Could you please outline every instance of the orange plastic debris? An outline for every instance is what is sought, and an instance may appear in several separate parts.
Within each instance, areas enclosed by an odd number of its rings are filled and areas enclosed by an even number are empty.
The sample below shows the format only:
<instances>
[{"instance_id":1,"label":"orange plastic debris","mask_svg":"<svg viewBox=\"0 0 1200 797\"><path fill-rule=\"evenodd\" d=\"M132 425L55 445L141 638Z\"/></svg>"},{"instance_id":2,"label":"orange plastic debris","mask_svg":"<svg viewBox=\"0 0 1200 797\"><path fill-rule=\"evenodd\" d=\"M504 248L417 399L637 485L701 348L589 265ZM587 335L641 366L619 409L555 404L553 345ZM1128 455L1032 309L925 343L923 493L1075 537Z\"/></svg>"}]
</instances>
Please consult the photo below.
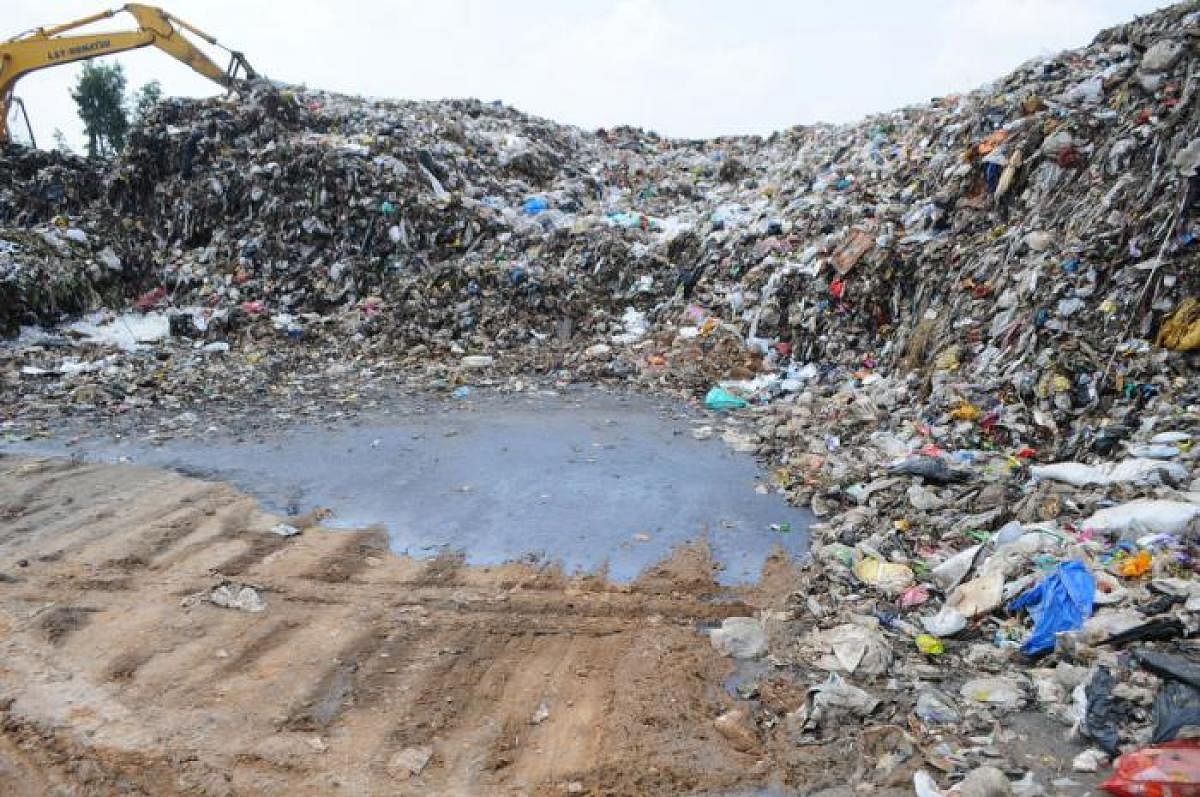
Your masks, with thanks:
<instances>
[{"instance_id":1,"label":"orange plastic debris","mask_svg":"<svg viewBox=\"0 0 1200 797\"><path fill-rule=\"evenodd\" d=\"M1149 571L1152 565L1152 558L1148 551L1142 549L1135 556L1124 559L1119 566L1120 575L1131 578L1143 576Z\"/></svg>"}]
</instances>

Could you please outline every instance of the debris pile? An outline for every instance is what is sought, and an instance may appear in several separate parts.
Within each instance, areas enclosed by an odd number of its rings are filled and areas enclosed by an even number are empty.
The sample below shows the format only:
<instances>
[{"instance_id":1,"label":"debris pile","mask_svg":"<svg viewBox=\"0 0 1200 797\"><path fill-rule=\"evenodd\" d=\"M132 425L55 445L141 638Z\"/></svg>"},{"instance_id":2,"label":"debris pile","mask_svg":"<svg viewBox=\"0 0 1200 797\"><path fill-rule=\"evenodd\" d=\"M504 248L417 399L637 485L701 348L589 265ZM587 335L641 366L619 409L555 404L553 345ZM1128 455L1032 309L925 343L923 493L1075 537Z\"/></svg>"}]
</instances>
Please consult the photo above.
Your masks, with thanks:
<instances>
[{"instance_id":1,"label":"debris pile","mask_svg":"<svg viewBox=\"0 0 1200 797\"><path fill-rule=\"evenodd\" d=\"M882 784L902 768L931 794L939 787L923 766L955 777L988 761L1008 714L1040 712L1094 749L1075 764L1093 771L1121 752L1174 739L1197 705L1189 668L1200 600L1197 559L1200 311L1200 106L1196 76L1200 9L1191 1L1101 33L1089 48L1032 61L989 87L841 126L813 125L757 137L682 142L631 129L585 132L477 101L387 102L261 84L241 99L163 102L108 171L17 152L3 162L15 177L0 203L0 326L117 305L111 286L142 310L168 314L170 335L115 351L92 334L23 333L1 351L12 435L40 434L63 415L225 407L235 414L263 399L359 408L385 395L389 383L470 391L466 383L519 389L542 377L557 382L610 380L689 395L719 415L723 439L767 461L778 488L816 513L810 566L789 603L714 633L720 651L777 665L717 730L745 747L756 734L782 733L805 745L865 724L887 770L863 775ZM57 282L80 286L71 302L36 292Z\"/></svg>"}]
</instances>

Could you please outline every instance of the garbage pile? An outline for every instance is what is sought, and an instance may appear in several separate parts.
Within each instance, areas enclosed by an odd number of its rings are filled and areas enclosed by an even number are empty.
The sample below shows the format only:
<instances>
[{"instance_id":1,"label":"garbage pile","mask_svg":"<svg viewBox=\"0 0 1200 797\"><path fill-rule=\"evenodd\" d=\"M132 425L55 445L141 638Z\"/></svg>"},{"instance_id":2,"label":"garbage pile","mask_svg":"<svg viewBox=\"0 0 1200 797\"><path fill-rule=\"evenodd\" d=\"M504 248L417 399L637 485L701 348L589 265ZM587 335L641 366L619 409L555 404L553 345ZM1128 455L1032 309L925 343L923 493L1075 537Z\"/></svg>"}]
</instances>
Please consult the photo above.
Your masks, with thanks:
<instances>
[{"instance_id":1,"label":"garbage pile","mask_svg":"<svg viewBox=\"0 0 1200 797\"><path fill-rule=\"evenodd\" d=\"M361 401L393 370L439 386L609 380L689 395L726 419L722 437L768 462L777 487L818 515L810 567L765 655L813 689L801 703L760 701L731 723L756 735L785 727L802 743L820 739L840 722L904 725L926 764L956 777L985 754L962 740L1021 708L1044 712L1094 748L1080 768L1168 738L1192 697L1184 673L1200 603L1194 576L1200 488L1193 466L1200 427L1200 241L1199 4L1189 1L1101 33L1088 48L1034 60L985 88L839 126L801 126L770 136L685 142L627 128L582 132L487 102L386 102L262 84L240 98L164 101L101 175L95 166L18 153L2 162L14 177L0 202L0 324L8 328L97 307L156 313L158 333L117 345L106 316L50 342L27 329L0 356L15 408L8 429L47 428L56 412L197 408L238 396L286 401L309 375L336 381L339 407ZM37 293L55 282L90 286L70 302ZM39 426L22 427L20 416L36 400Z\"/></svg>"}]
</instances>

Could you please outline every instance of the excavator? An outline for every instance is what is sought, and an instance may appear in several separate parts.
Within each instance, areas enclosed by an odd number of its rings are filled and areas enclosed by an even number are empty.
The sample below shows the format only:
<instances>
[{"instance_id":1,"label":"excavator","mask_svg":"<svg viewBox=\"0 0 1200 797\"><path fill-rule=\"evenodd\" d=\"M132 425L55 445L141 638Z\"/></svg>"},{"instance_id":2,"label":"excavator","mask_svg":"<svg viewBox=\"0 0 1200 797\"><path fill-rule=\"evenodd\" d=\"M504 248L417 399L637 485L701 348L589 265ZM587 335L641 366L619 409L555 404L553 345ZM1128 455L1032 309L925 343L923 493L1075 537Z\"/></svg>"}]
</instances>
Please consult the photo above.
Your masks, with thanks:
<instances>
[{"instance_id":1,"label":"excavator","mask_svg":"<svg viewBox=\"0 0 1200 797\"><path fill-rule=\"evenodd\" d=\"M140 4L127 4L120 8L105 11L70 22L47 28L37 28L0 43L0 143L7 142L9 134L7 123L10 109L14 103L13 90L17 81L26 74L37 70L149 46L157 47L228 90L236 90L244 80L259 77L240 52L227 49L214 37L159 8ZM138 30L63 35L71 31L114 16L124 12L136 19ZM185 37L180 29L185 30L205 41L231 53L229 65L223 70Z\"/></svg>"}]
</instances>

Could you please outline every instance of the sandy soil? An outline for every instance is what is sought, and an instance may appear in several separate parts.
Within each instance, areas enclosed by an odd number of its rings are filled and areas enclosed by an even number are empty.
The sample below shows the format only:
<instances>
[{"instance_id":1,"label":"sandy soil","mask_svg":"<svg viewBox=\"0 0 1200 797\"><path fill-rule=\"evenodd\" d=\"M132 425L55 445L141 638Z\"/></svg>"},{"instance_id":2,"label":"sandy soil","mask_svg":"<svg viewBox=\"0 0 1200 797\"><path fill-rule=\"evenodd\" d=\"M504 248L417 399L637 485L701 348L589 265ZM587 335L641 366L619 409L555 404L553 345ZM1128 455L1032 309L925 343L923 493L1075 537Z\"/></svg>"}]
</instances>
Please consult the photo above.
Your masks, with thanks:
<instances>
[{"instance_id":1,"label":"sandy soil","mask_svg":"<svg viewBox=\"0 0 1200 797\"><path fill-rule=\"evenodd\" d=\"M803 777L797 761L781 762L754 738L732 742L714 729L713 720L737 702L721 687L730 663L716 655L698 627L752 610L714 585L703 552L684 550L628 587L521 566L467 568L452 557L417 562L388 554L381 533L324 531L309 518L292 519L305 533L288 539L269 532L278 521L229 486L131 466L82 464L68 460L0 457L0 793L8 795L370 795L749 794L748 786ZM220 607L205 598L225 581L254 585L268 605L258 614Z\"/></svg>"},{"instance_id":2,"label":"sandy soil","mask_svg":"<svg viewBox=\"0 0 1200 797\"><path fill-rule=\"evenodd\" d=\"M287 538L270 531L280 520L232 487L153 468L0 455L0 795L19 797L305 795L589 796L698 795L709 797L908 795L916 767L941 767L938 737L956 749L969 741L952 731L916 746L906 733L911 695L904 684L875 684L896 700L869 729L833 722L819 744L789 731L788 717L805 702L808 679L762 662L734 663L714 652L703 630L725 617L786 609L798 580L788 563L771 559L758 583L735 592L717 586L706 550L683 548L627 586L528 565L468 567L452 555L424 561L391 555L381 530L331 531L311 515L286 519L304 532ZM1047 717L1033 710L994 727L994 755L1037 773L1042 784L1069 773L1074 748ZM251 612L214 605L211 591L224 584L253 586L266 606ZM804 630L788 620L778 630L792 640ZM737 698L736 685L754 683L754 699Z\"/></svg>"}]
</instances>

